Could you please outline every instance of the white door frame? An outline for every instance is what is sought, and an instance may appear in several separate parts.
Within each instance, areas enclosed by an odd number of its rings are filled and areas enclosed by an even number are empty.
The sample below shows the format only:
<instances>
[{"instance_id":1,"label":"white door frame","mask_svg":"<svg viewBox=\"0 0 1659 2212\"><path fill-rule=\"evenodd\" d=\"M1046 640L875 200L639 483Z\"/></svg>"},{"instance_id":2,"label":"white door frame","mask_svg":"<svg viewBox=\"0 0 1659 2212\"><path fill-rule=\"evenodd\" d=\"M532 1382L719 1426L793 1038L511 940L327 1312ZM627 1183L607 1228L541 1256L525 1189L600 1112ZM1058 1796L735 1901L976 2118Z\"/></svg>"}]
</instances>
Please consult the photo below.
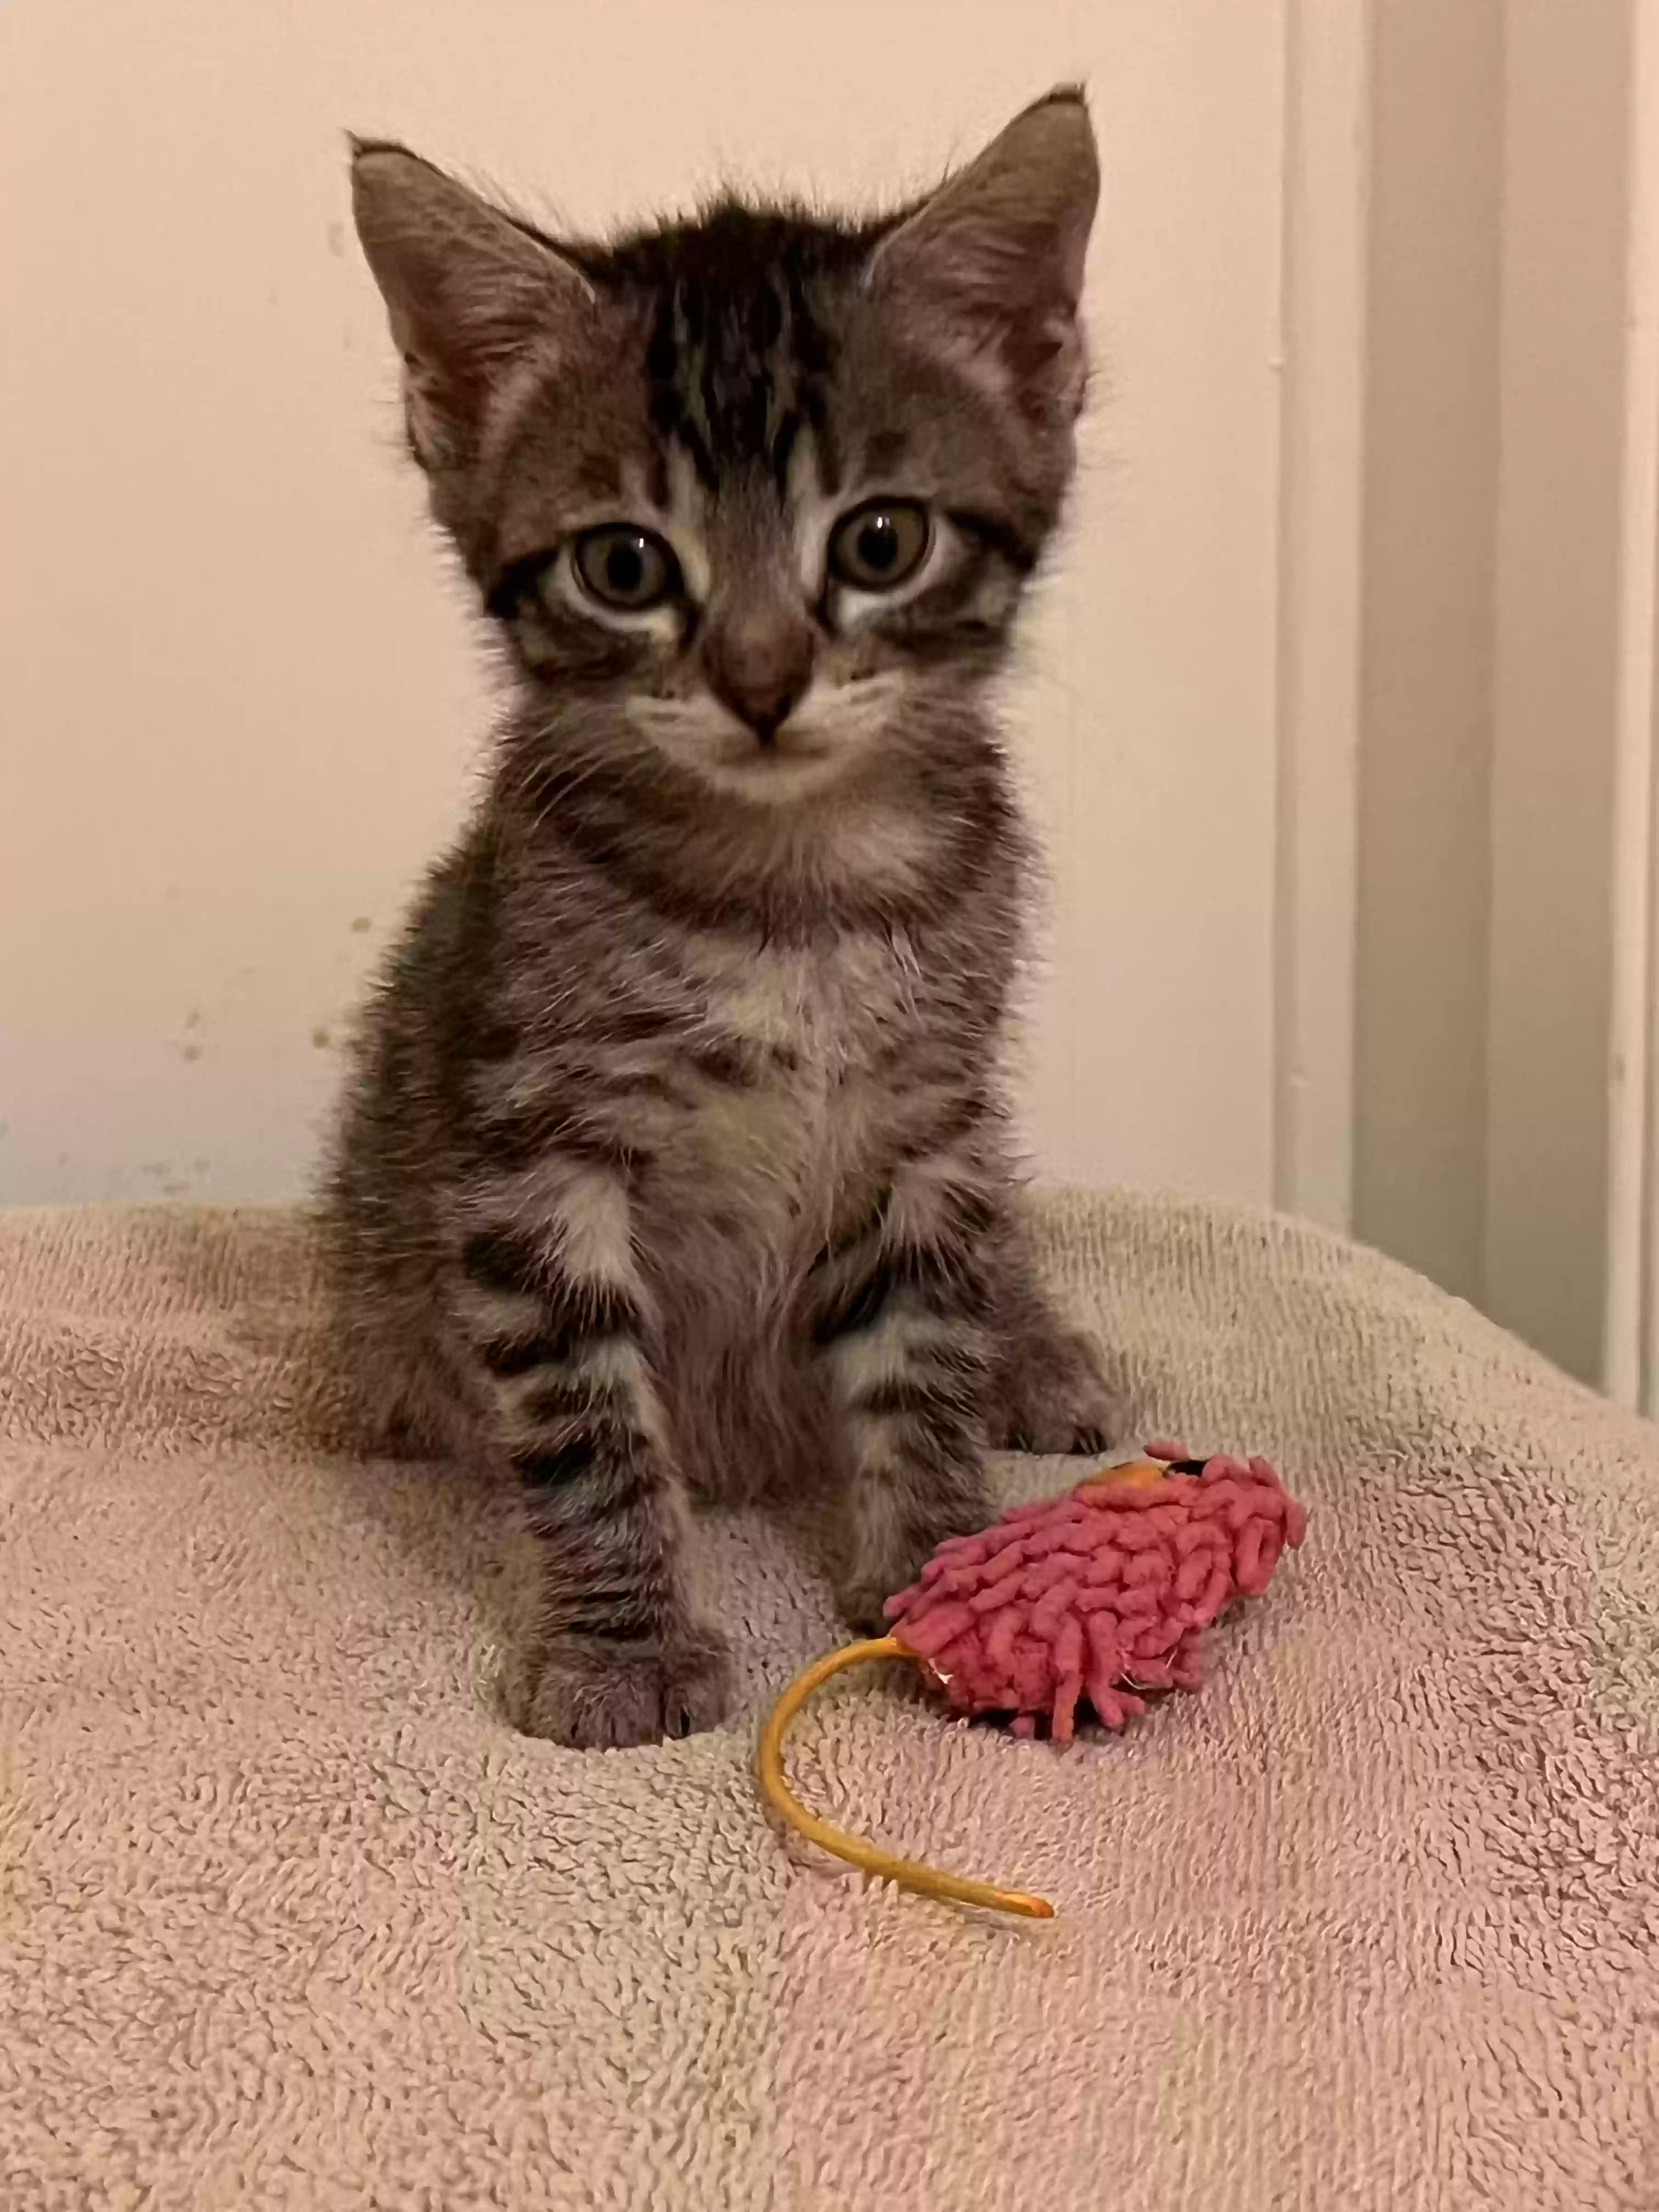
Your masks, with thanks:
<instances>
[{"instance_id":1,"label":"white door frame","mask_svg":"<svg viewBox=\"0 0 1659 2212\"><path fill-rule=\"evenodd\" d=\"M1504 565L1538 514L1507 495L1538 463L1534 438L1594 442L1607 421L1582 410L1623 406L1620 466L1595 480L1589 522L1617 542L1617 617L1586 644L1563 696L1585 710L1575 726L1586 752L1612 745L1611 822L1602 823L1611 925L1549 988L1607 993L1608 1027L1594 1042L1605 1054L1605 1120L1588 1087L1529 1115L1522 1091L1547 1097L1551 1069L1492 1048L1516 1028L1553 1035L1548 989L1494 940L1488 980L1485 1294L1490 1310L1545 1342L1549 1303L1528 1292L1568 1262L1591 1297L1602 1284L1601 1382L1616 1400L1659 1417L1659 0L1623 0L1596 22L1598 64L1570 94L1628 82L1627 159L1610 131L1582 193L1600 222L1617 199L1627 226L1623 297L1612 269L1589 304L1621 333L1574 414L1526 363L1527 327L1560 241L1530 234L1524 220L1557 216L1537 167L1595 121L1535 110L1556 40L1577 40L1591 27L1563 16L1534 22L1520 60L1531 73L1519 108L1510 78L1487 95L1505 100L1505 166L1534 189L1505 199L1504 265L1519 275L1506 306L1492 396L1516 442L1501 459L1493 586L1501 614L1496 652L1532 635L1547 610L1524 596L1536 579ZM1282 193L1273 1102L1274 1196L1280 1206L1345 1230L1353 1218L1357 874L1372 0L1282 0ZM1516 823L1521 824L1525 896L1548 901L1557 848L1546 792L1532 797L1532 763L1504 723L1504 683L1497 683L1492 738L1495 810L1501 786L1513 900ZM1528 1227L1540 1174L1567 1146L1575 1161L1606 1147L1605 1218L1563 1225L1578 1242L1571 1255ZM1607 732L1604 676L1617 647L1616 729Z\"/></svg>"}]
</instances>

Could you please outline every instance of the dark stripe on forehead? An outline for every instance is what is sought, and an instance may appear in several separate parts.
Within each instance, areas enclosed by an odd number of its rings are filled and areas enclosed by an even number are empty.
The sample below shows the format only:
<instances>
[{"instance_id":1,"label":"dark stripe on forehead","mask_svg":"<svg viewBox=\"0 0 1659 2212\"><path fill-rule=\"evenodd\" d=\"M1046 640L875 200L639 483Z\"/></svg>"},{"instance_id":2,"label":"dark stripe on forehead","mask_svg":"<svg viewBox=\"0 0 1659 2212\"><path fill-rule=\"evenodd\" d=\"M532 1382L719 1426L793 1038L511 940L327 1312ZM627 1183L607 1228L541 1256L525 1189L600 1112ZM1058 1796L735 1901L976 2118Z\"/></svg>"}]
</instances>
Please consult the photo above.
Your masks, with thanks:
<instances>
[{"instance_id":1,"label":"dark stripe on forehead","mask_svg":"<svg viewBox=\"0 0 1659 2212\"><path fill-rule=\"evenodd\" d=\"M819 476L824 493L832 499L841 493L843 477L842 462L831 414L828 379L815 378L804 380L801 389L802 410L812 431Z\"/></svg>"},{"instance_id":2,"label":"dark stripe on forehead","mask_svg":"<svg viewBox=\"0 0 1659 2212\"><path fill-rule=\"evenodd\" d=\"M670 504L672 489L669 471L666 439L659 434L659 439L651 446L646 457L647 489L647 496L659 509L666 511Z\"/></svg>"},{"instance_id":3,"label":"dark stripe on forehead","mask_svg":"<svg viewBox=\"0 0 1659 2212\"><path fill-rule=\"evenodd\" d=\"M805 421L799 410L790 409L784 416L773 441L772 454L772 471L780 495L787 489L790 464Z\"/></svg>"},{"instance_id":4,"label":"dark stripe on forehead","mask_svg":"<svg viewBox=\"0 0 1659 2212\"><path fill-rule=\"evenodd\" d=\"M801 270L791 264L787 270L791 330L797 373L798 404L813 433L820 475L826 492L833 497L841 489L842 470L838 449L832 433L830 397L836 356L832 336L816 314Z\"/></svg>"},{"instance_id":5,"label":"dark stripe on forehead","mask_svg":"<svg viewBox=\"0 0 1659 2212\"><path fill-rule=\"evenodd\" d=\"M704 486L713 489L726 473L757 465L769 469L781 488L803 425L811 426L829 475L838 475L830 431L830 381L835 349L814 312L800 273L786 261L775 267L733 265L716 273L676 274L659 284L647 358L652 421L661 440L683 446Z\"/></svg>"},{"instance_id":6,"label":"dark stripe on forehead","mask_svg":"<svg viewBox=\"0 0 1659 2212\"><path fill-rule=\"evenodd\" d=\"M665 443L678 442L687 453L701 481L710 489L719 481L714 460L698 424L688 416L682 385L682 351L679 303L676 289L666 289L661 293L646 356L650 390L649 404L652 424ZM665 477L661 503L666 505L666 484Z\"/></svg>"}]
</instances>

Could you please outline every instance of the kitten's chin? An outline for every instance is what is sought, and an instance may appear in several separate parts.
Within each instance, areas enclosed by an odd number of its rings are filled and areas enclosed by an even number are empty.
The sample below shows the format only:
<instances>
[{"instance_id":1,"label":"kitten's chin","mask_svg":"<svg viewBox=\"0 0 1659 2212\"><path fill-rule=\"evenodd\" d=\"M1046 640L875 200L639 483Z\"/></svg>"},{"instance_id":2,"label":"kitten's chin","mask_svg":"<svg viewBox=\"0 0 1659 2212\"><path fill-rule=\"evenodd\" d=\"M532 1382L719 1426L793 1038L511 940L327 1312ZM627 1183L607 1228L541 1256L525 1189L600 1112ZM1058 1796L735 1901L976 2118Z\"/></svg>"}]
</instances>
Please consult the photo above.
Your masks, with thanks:
<instances>
[{"instance_id":1,"label":"kitten's chin","mask_svg":"<svg viewBox=\"0 0 1659 2212\"><path fill-rule=\"evenodd\" d=\"M783 732L777 742L764 748L752 740L723 756L715 752L683 763L711 791L763 805L786 805L819 794L845 777L852 763L845 752L828 745L793 747Z\"/></svg>"}]
</instances>

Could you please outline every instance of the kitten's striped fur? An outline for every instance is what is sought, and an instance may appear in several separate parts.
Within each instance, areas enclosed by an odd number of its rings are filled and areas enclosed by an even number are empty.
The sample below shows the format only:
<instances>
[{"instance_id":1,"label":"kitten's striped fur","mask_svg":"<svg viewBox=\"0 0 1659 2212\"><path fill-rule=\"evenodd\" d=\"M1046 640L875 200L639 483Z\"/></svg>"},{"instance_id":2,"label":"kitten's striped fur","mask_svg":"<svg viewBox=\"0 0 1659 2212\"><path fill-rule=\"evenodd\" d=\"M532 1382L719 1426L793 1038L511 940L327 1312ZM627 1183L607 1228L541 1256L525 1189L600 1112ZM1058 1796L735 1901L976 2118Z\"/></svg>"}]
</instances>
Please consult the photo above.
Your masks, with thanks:
<instances>
[{"instance_id":1,"label":"kitten's striped fur","mask_svg":"<svg viewBox=\"0 0 1659 2212\"><path fill-rule=\"evenodd\" d=\"M842 1585L849 1614L868 1620L939 1539L985 1518L981 1462L988 1441L1091 1446L1108 1416L1094 1355L1052 1319L1025 1256L996 1065L1020 938L1028 852L984 694L1068 480L1082 362L1074 313L1096 185L1092 142L1080 100L1066 93L1025 112L976 163L907 216L861 226L733 204L607 248L554 244L395 147L356 149L358 223L404 357L410 447L514 661L515 696L478 817L432 878L369 1013L333 1179L334 1252L349 1341L382 1413L422 1445L506 1455L521 1477L542 1558L539 1614L508 1685L520 1725L571 1744L625 1744L708 1724L726 1696L726 1649L689 1600L678 1540L685 1489L754 1492L834 1466L844 1487ZM884 594L836 582L824 550L836 514L886 495L927 501L933 530L913 584ZM585 600L568 548L584 527L637 522L671 547L684 583L672 603L627 614Z\"/></svg>"}]
</instances>

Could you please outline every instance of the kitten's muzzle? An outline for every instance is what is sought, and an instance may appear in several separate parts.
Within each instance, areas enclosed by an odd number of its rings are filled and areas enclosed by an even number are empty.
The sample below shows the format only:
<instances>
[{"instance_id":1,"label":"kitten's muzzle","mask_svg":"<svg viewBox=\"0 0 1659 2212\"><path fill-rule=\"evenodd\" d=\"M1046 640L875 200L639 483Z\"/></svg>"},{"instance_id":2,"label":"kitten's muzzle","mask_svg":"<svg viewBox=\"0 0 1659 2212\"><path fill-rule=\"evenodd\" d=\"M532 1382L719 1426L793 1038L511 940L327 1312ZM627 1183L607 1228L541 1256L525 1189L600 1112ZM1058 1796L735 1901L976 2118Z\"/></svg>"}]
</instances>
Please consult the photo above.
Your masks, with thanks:
<instances>
[{"instance_id":1,"label":"kitten's muzzle","mask_svg":"<svg viewBox=\"0 0 1659 2212\"><path fill-rule=\"evenodd\" d=\"M811 684L816 648L811 627L805 617L793 611L777 610L731 620L711 629L705 650L708 684L715 695L754 734L760 744L769 747Z\"/></svg>"}]
</instances>

